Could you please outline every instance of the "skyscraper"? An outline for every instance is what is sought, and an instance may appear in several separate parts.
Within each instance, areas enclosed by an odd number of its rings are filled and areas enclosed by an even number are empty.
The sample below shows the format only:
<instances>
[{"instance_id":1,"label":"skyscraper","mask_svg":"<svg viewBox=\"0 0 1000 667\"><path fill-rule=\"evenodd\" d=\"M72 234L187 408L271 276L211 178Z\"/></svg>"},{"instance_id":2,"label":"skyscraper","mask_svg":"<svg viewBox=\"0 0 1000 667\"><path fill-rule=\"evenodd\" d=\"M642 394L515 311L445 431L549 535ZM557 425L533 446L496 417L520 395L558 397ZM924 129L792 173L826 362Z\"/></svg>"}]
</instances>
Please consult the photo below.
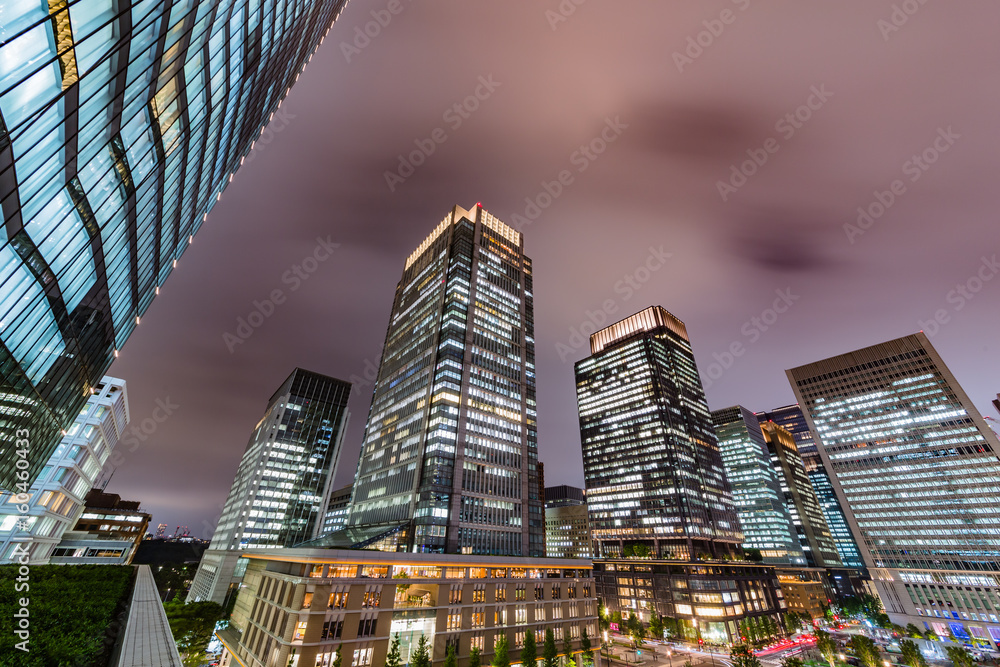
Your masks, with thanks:
<instances>
[{"instance_id":1,"label":"skyscraper","mask_svg":"<svg viewBox=\"0 0 1000 667\"><path fill-rule=\"evenodd\" d=\"M547 558L591 558L593 554L587 507L584 490L576 487L561 485L545 489L545 511L546 529L545 533Z\"/></svg>"},{"instance_id":2,"label":"skyscraper","mask_svg":"<svg viewBox=\"0 0 1000 667\"><path fill-rule=\"evenodd\" d=\"M0 191L4 224L0 232L0 425L0 488L15 489L14 433L29 434L29 484L37 476L138 322L245 156L345 2L341 0L277 0L265 3L177 0L170 3L54 0L46 2L4 2L0 19Z\"/></svg>"},{"instance_id":3,"label":"skyscraper","mask_svg":"<svg viewBox=\"0 0 1000 667\"><path fill-rule=\"evenodd\" d=\"M757 416L761 422L772 421L781 426L791 434L815 493L841 561L846 568L864 568L864 563L859 549L827 471L818 452L812 433L798 405L789 405L765 412L758 412Z\"/></svg>"},{"instance_id":4,"label":"skyscraper","mask_svg":"<svg viewBox=\"0 0 1000 667\"><path fill-rule=\"evenodd\" d=\"M806 565L806 557L800 544L792 517L786 504L778 471L772 463L761 427L755 415L741 405L711 412L723 462L732 491L744 537L743 547L760 550L764 563L779 565Z\"/></svg>"},{"instance_id":5,"label":"skyscraper","mask_svg":"<svg viewBox=\"0 0 1000 667\"><path fill-rule=\"evenodd\" d=\"M821 568L842 566L833 540L801 458L798 454L793 436L782 427L772 422L764 422L762 429L772 464L778 473L785 502L793 521L800 545L805 553L808 566Z\"/></svg>"},{"instance_id":6,"label":"skyscraper","mask_svg":"<svg viewBox=\"0 0 1000 667\"><path fill-rule=\"evenodd\" d=\"M344 381L296 368L271 398L262 419L256 426L245 450L209 548L204 554L189 595L192 600L223 601L231 584L230 576L242 550L256 547L292 547L321 533L348 417L347 406L351 385Z\"/></svg>"},{"instance_id":7,"label":"skyscraper","mask_svg":"<svg viewBox=\"0 0 1000 667\"><path fill-rule=\"evenodd\" d=\"M538 480L535 386L532 262L524 254L522 236L478 205L469 210L456 206L407 259L396 292L363 443L348 520L348 529L366 527L398 529L394 547L408 551L544 557L544 517Z\"/></svg>"},{"instance_id":8,"label":"skyscraper","mask_svg":"<svg viewBox=\"0 0 1000 667\"><path fill-rule=\"evenodd\" d=\"M18 544L26 546L32 564L46 564L64 533L73 529L82 511L88 494L103 471L112 470L114 462L112 455L129 421L129 411L126 382L115 378L104 377L48 461L36 481L27 491L27 498L21 497L28 508L25 515L12 511L0 520L0 563L12 562L14 547ZM0 492L0 506L12 509L22 502L8 492Z\"/></svg>"},{"instance_id":9,"label":"skyscraper","mask_svg":"<svg viewBox=\"0 0 1000 667\"><path fill-rule=\"evenodd\" d=\"M890 618L903 625L910 622L930 628L942 635L1000 641L1000 506L996 501L1000 488L1000 443L924 334L918 333L786 371L790 382L817 440L820 454L855 530L863 538L863 554Z\"/></svg>"},{"instance_id":10,"label":"skyscraper","mask_svg":"<svg viewBox=\"0 0 1000 667\"><path fill-rule=\"evenodd\" d=\"M620 555L627 544L641 544L657 557L688 560L703 552L715 556L737 553L743 537L685 324L661 307L651 307L591 335L591 356L575 364L578 404L588 504L593 533L603 556Z\"/></svg>"},{"instance_id":11,"label":"skyscraper","mask_svg":"<svg viewBox=\"0 0 1000 667\"><path fill-rule=\"evenodd\" d=\"M611 612L635 613L645 622L655 613L677 620L676 631L688 639L725 643L752 632L779 624L786 608L773 567L745 563L741 545L744 539L685 324L661 307L651 307L591 335L591 355L575 365L586 491L591 528L600 552L593 566L600 596Z\"/></svg>"}]
</instances>

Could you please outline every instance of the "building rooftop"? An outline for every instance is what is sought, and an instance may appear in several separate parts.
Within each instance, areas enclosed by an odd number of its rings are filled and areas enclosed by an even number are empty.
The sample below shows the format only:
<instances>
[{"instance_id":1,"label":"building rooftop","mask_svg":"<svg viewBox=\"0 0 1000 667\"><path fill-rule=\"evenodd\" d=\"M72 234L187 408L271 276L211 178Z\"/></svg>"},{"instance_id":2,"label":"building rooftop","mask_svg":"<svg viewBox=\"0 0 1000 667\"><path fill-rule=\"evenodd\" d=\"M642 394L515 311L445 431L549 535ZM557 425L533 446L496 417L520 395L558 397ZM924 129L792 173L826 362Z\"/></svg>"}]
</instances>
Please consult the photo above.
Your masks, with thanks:
<instances>
[{"instance_id":1,"label":"building rooftop","mask_svg":"<svg viewBox=\"0 0 1000 667\"><path fill-rule=\"evenodd\" d=\"M596 354L612 344L628 339L637 334L661 328L665 328L682 337L686 341L690 341L684 323L666 310L660 306L651 306L639 312L592 334L590 338L591 348L591 353Z\"/></svg>"}]
</instances>

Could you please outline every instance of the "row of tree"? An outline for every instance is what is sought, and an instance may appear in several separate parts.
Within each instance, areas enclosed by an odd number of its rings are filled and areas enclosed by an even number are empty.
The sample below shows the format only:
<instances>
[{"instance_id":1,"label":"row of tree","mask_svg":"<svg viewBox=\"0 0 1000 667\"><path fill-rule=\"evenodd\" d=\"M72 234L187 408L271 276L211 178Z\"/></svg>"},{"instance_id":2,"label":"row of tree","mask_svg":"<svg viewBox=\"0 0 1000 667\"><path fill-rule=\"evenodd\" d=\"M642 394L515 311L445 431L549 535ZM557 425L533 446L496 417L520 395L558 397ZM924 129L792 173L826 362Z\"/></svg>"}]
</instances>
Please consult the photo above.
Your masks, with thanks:
<instances>
[{"instance_id":1,"label":"row of tree","mask_svg":"<svg viewBox=\"0 0 1000 667\"><path fill-rule=\"evenodd\" d=\"M552 629L546 629L544 638L541 667L559 667L558 660L560 655ZM409 656L409 667L431 667L430 648L426 636L421 633L416 646ZM522 665L534 667L539 659L534 632L528 631L525 635L524 643L519 653L519 660ZM506 636L502 634L497 639L493 648L493 657L489 664L492 667L510 667L511 663L509 645ZM403 667L400 647L400 633L395 633L386 656L384 667ZM591 641L584 627L581 636L581 647L585 665L593 665L593 654ZM457 667L457 647L455 643L448 643L443 667ZM473 645L469 657L469 667L482 667L482 656L479 648ZM570 639L564 638L562 644L562 656L568 659L573 654ZM342 659L340 647L338 647L331 667L342 667Z\"/></svg>"}]
</instances>

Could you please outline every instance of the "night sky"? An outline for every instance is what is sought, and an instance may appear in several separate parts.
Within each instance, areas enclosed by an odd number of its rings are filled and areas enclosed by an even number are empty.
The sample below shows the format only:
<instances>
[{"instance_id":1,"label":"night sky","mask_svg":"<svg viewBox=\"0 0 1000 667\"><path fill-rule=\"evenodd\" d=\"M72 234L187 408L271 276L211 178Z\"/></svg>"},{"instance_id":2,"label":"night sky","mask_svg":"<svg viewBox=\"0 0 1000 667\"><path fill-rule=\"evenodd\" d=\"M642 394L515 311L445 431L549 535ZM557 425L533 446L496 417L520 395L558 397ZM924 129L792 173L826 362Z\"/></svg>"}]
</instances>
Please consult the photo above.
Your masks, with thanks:
<instances>
[{"instance_id":1,"label":"night sky","mask_svg":"<svg viewBox=\"0 0 1000 667\"><path fill-rule=\"evenodd\" d=\"M588 354L585 333L656 303L687 323L712 409L740 403L756 411L794 402L783 370L924 329L982 413L995 415L990 401L1000 390L1000 268L997 110L1000 106L999 5L972 0L958 8L943 2L844 0L836 3L748 0L641 2L562 1L530 3L402 0L397 14L388 13L389 0L353 0L339 20L143 318L109 374L127 380L133 425L151 418L158 401L171 404L171 415L137 446L119 445L123 460L107 490L141 502L156 523L189 525L195 535L210 537L248 438L274 391L295 366L358 382L336 485L353 478L372 386L392 302L405 258L455 205L483 207L524 231L526 252L534 260L540 457L546 464L546 483L583 485L572 363ZM277 289L282 299L244 341L226 337ZM375 11L385 22L368 41L358 38ZM339 243L325 261L306 260L321 246ZM859 222L859 206L875 215Z\"/></svg>"}]
</instances>

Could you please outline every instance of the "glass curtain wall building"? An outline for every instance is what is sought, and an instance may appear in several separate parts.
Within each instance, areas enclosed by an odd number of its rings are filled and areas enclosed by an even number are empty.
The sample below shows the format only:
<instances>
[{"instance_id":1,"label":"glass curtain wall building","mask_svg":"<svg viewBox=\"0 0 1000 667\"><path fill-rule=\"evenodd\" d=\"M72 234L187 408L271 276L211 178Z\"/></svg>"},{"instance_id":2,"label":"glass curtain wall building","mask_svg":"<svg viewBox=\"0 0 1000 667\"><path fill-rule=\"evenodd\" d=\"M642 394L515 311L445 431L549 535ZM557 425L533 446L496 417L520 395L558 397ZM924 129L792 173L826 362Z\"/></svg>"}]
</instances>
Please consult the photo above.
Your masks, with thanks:
<instances>
[{"instance_id":1,"label":"glass curtain wall building","mask_svg":"<svg viewBox=\"0 0 1000 667\"><path fill-rule=\"evenodd\" d=\"M247 153L341 9L344 0L48 0L5 0L0 6L0 195L4 223L0 230L0 388L7 409L0 412L2 443L13 442L14 431L30 432L29 482L34 480L112 362ZM14 489L14 457L7 444L0 444L0 488Z\"/></svg>"},{"instance_id":2,"label":"glass curtain wall building","mask_svg":"<svg viewBox=\"0 0 1000 667\"><path fill-rule=\"evenodd\" d=\"M478 205L468 211L456 206L408 258L397 287L354 486L347 530L367 526L399 526L395 548L407 551L522 556L545 556L544 518L538 474L532 264L524 254L522 236Z\"/></svg>"},{"instance_id":3,"label":"glass curtain wall building","mask_svg":"<svg viewBox=\"0 0 1000 667\"><path fill-rule=\"evenodd\" d=\"M247 445L209 548L204 554L189 595L189 599L222 601L230 584L229 576L240 552L249 548L294 546L315 537L322 532L348 417L347 407L351 383L301 369L296 369L270 399L263 417L256 427Z\"/></svg>"},{"instance_id":4,"label":"glass curtain wall building","mask_svg":"<svg viewBox=\"0 0 1000 667\"><path fill-rule=\"evenodd\" d=\"M694 560L701 555L720 558L738 554L743 537L685 324L661 307L651 307L591 335L591 356L576 363L575 369L587 498L593 535L604 557L619 557L638 548L656 558Z\"/></svg>"},{"instance_id":5,"label":"glass curtain wall building","mask_svg":"<svg viewBox=\"0 0 1000 667\"><path fill-rule=\"evenodd\" d=\"M801 410L797 404L755 414L761 422L774 422L789 432L793 437L795 444L815 493L841 561L845 567L861 569L865 567L860 551L830 478L820 456L811 431Z\"/></svg>"},{"instance_id":6,"label":"glass curtain wall building","mask_svg":"<svg viewBox=\"0 0 1000 667\"><path fill-rule=\"evenodd\" d=\"M911 622L941 634L997 642L1000 638L1000 477L1000 443L923 332L788 370L787 376L817 440L819 452L856 533L863 539L863 555L888 613L895 623Z\"/></svg>"},{"instance_id":7,"label":"glass curtain wall building","mask_svg":"<svg viewBox=\"0 0 1000 667\"><path fill-rule=\"evenodd\" d=\"M773 422L766 422L761 426L771 462L778 474L785 502L794 524L800 545L805 553L809 567L842 567L841 562L815 493L796 448L794 439L788 431Z\"/></svg>"},{"instance_id":8,"label":"glass curtain wall building","mask_svg":"<svg viewBox=\"0 0 1000 667\"><path fill-rule=\"evenodd\" d=\"M760 425L755 415L741 405L711 412L723 462L732 491L744 537L743 547L759 550L765 564L806 566L805 555L799 543L797 532L785 501L778 472L772 464Z\"/></svg>"}]
</instances>

